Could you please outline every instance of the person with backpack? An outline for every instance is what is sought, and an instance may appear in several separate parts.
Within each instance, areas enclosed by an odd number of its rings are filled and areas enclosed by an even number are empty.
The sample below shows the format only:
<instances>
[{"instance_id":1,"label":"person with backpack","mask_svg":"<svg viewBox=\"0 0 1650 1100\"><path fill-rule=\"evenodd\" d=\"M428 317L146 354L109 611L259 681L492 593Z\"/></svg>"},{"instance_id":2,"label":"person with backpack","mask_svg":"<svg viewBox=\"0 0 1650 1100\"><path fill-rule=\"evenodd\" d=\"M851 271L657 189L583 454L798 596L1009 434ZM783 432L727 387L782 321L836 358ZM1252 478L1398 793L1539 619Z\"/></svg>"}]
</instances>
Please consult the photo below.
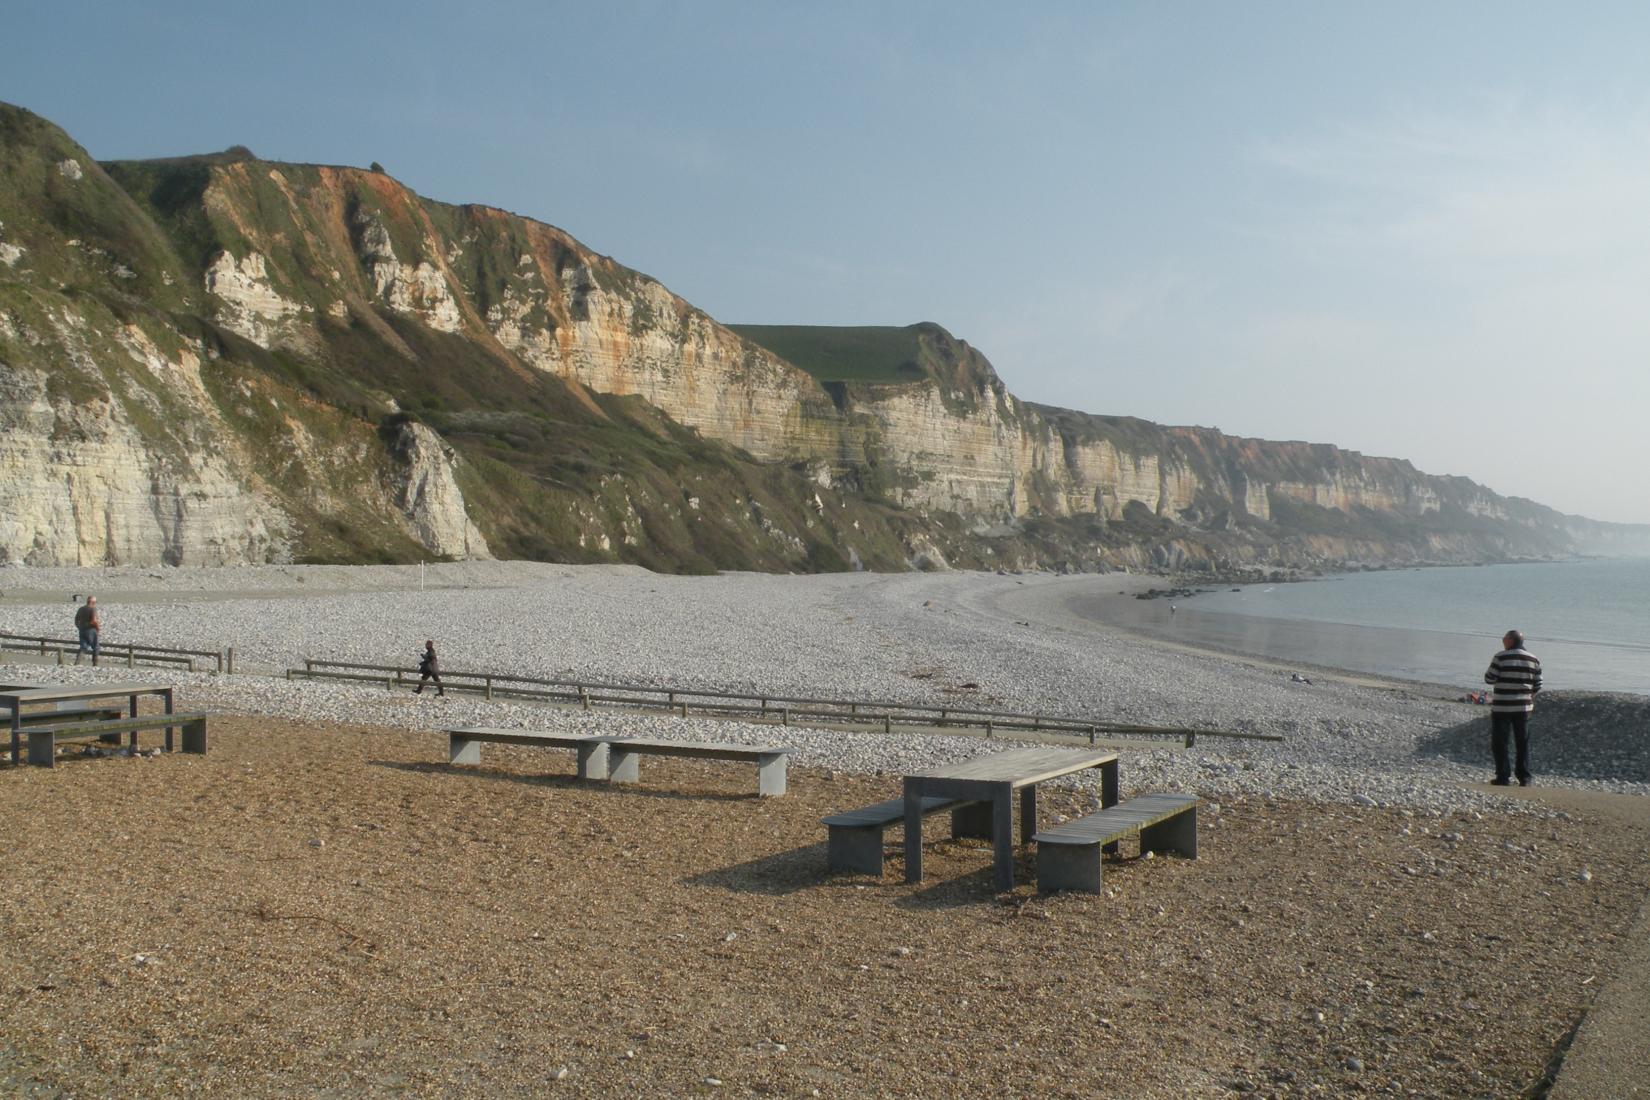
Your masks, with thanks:
<instances>
[{"instance_id":1,"label":"person with backpack","mask_svg":"<svg viewBox=\"0 0 1650 1100\"><path fill-rule=\"evenodd\" d=\"M426 681L432 681L436 687L438 696L444 697L444 690L439 673L439 659L436 652L433 639L428 639L426 643L425 649L419 664L420 680L412 693L421 694Z\"/></svg>"}]
</instances>

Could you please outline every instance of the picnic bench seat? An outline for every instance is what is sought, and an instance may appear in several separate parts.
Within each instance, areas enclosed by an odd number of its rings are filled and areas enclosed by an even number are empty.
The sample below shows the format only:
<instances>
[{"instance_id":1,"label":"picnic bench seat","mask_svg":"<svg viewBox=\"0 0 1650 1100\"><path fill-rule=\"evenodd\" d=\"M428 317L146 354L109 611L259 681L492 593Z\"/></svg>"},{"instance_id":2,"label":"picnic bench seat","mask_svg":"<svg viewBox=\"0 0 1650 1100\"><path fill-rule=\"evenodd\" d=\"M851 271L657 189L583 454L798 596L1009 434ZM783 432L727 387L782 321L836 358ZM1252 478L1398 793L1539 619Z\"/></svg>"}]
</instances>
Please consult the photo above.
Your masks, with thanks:
<instances>
[{"instance_id":1,"label":"picnic bench seat","mask_svg":"<svg viewBox=\"0 0 1650 1100\"><path fill-rule=\"evenodd\" d=\"M57 740L93 737L105 738L123 733L129 734L131 749L137 749L137 731L158 728L166 728L165 747L168 752L173 750L172 727L180 727L182 731L182 751L203 754L207 751L207 714L203 712L181 713L163 713L27 727L27 760L30 765L55 767Z\"/></svg>"},{"instance_id":2,"label":"picnic bench seat","mask_svg":"<svg viewBox=\"0 0 1650 1100\"><path fill-rule=\"evenodd\" d=\"M828 829L827 857L829 870L851 870L877 876L882 875L884 859L884 831L891 826L904 826L904 798L896 798L821 819ZM972 805L968 800L950 797L930 796L921 798L922 816ZM954 818L953 831L955 836L960 826Z\"/></svg>"},{"instance_id":3,"label":"picnic bench seat","mask_svg":"<svg viewBox=\"0 0 1650 1100\"><path fill-rule=\"evenodd\" d=\"M607 779L609 762L608 745L611 739L591 735L483 727L469 727L445 731L449 734L449 763L459 765L478 765L481 761L481 744L485 742L542 747L572 748L577 751L577 776L581 779Z\"/></svg>"},{"instance_id":4,"label":"picnic bench seat","mask_svg":"<svg viewBox=\"0 0 1650 1100\"><path fill-rule=\"evenodd\" d=\"M795 751L792 747L680 741L642 738L616 737L607 739L609 750L609 781L615 783L631 783L639 781L639 759L643 754L678 756L711 759L754 760L757 766L759 797L775 797L785 795L787 788L787 757Z\"/></svg>"},{"instance_id":5,"label":"picnic bench seat","mask_svg":"<svg viewBox=\"0 0 1650 1100\"><path fill-rule=\"evenodd\" d=\"M113 719L125 716L127 712L124 707L111 705L102 707L93 706L83 707L67 707L56 710L26 711L21 714L19 721L22 726L58 723L69 721L86 721L104 719ZM9 720L9 709L0 708L0 721Z\"/></svg>"},{"instance_id":6,"label":"picnic bench seat","mask_svg":"<svg viewBox=\"0 0 1650 1100\"><path fill-rule=\"evenodd\" d=\"M1197 858L1196 809L1199 800L1195 795L1162 793L1135 797L1076 820L1035 834L1038 891L1073 890L1099 894L1101 886L1102 847L1130 834L1139 833L1140 853L1173 851L1190 858Z\"/></svg>"}]
</instances>

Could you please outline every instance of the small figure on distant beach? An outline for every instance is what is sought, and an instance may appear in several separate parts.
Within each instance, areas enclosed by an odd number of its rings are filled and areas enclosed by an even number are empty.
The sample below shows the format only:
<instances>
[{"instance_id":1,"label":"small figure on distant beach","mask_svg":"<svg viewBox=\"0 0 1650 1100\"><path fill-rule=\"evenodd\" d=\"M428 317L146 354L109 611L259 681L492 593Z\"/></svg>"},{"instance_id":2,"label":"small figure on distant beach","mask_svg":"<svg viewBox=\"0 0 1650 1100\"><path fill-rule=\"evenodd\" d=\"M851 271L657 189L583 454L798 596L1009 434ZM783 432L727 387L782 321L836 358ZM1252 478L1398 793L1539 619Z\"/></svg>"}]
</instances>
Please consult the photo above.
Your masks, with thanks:
<instances>
[{"instance_id":1,"label":"small figure on distant beach","mask_svg":"<svg viewBox=\"0 0 1650 1100\"><path fill-rule=\"evenodd\" d=\"M90 652L93 667L97 667L99 662L99 641L101 621L95 596L88 596L85 603L78 608L75 614L75 624L78 636L78 647L74 663L79 666L83 654Z\"/></svg>"},{"instance_id":2,"label":"small figure on distant beach","mask_svg":"<svg viewBox=\"0 0 1650 1100\"><path fill-rule=\"evenodd\" d=\"M436 687L438 696L444 697L444 690L439 673L439 661L434 644L433 639L428 639L419 666L420 678L419 683L414 689L414 694L421 694L426 681L432 681Z\"/></svg>"},{"instance_id":3,"label":"small figure on distant beach","mask_svg":"<svg viewBox=\"0 0 1650 1100\"><path fill-rule=\"evenodd\" d=\"M1503 639L1504 649L1493 657L1485 675L1485 682L1493 686L1491 747L1496 770L1492 785L1509 785L1514 774L1522 787L1532 782L1529 759L1528 716L1533 709L1534 697L1541 689L1542 674L1540 661L1524 647L1525 637L1519 630L1509 630ZM1509 735L1515 744L1516 758L1515 766L1509 766Z\"/></svg>"}]
</instances>

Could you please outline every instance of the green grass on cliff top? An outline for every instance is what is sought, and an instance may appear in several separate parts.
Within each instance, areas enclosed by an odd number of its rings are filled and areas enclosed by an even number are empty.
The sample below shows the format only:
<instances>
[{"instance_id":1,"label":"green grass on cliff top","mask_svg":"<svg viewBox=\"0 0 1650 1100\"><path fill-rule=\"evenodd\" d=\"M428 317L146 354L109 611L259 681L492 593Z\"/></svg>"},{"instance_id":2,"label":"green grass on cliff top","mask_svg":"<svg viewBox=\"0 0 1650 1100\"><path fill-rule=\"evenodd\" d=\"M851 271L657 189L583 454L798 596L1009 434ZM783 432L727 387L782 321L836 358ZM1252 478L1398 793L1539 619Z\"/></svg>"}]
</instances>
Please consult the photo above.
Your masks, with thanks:
<instances>
[{"instance_id":1,"label":"green grass on cliff top","mask_svg":"<svg viewBox=\"0 0 1650 1100\"><path fill-rule=\"evenodd\" d=\"M920 365L919 326L898 327L884 326L840 327L829 326L729 325L733 331L809 373L820 382L867 382L900 383L919 381L927 375Z\"/></svg>"}]
</instances>

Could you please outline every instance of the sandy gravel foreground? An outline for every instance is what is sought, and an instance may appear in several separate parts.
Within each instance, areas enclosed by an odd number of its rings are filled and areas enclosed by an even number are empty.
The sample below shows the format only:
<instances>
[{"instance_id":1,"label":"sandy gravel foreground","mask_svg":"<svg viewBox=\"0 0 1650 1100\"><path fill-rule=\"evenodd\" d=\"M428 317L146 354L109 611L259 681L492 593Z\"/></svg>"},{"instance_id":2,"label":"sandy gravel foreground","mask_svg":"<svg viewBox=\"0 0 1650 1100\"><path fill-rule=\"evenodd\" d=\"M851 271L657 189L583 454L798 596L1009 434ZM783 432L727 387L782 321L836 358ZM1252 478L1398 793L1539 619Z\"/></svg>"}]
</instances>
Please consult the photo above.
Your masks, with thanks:
<instances>
[{"instance_id":1,"label":"sandy gravel foreground","mask_svg":"<svg viewBox=\"0 0 1650 1100\"><path fill-rule=\"evenodd\" d=\"M896 854L882 880L824 874L822 814L895 794L894 780L796 770L788 798L756 801L747 767L649 760L638 789L575 784L570 754L489 747L482 769L448 769L436 734L232 717L215 722L210 756L68 761L55 770L0 768L0 809L8 840L0 903L9 941L0 959L0 1089L24 1095L633 1095L1214 1097L1236 1095L1531 1096L1599 986L1650 882L1650 825L1636 812L1597 814L1571 800L1563 818L1467 814L1443 820L1384 809L1229 799L1202 819L1203 857L1108 864L1109 897L992 895L987 849L943 840L944 821L931 823L928 883L906 887ZM1072 811L1051 791L1044 815Z\"/></svg>"}]
</instances>

